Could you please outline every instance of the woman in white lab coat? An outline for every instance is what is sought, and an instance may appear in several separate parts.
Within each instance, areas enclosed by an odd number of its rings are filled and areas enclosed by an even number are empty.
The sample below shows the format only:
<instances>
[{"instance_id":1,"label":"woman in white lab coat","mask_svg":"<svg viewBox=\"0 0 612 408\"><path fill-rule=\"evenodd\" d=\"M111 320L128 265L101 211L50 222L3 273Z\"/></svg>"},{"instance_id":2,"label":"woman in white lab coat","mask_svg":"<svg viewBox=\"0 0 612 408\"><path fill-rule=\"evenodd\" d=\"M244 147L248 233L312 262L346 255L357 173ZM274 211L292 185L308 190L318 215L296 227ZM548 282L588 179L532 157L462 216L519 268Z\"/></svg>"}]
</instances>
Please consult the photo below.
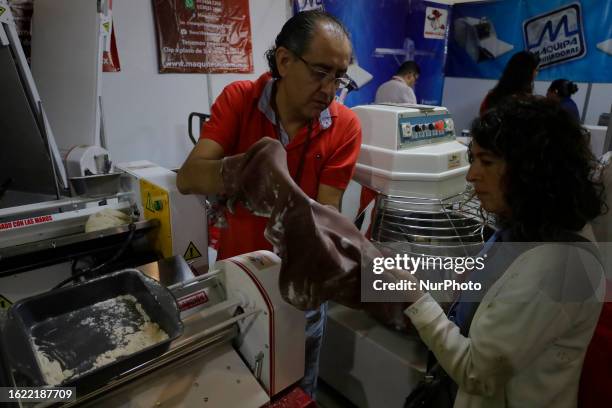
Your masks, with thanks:
<instances>
[{"instance_id":1,"label":"woman in white lab coat","mask_svg":"<svg viewBox=\"0 0 612 408\"><path fill-rule=\"evenodd\" d=\"M441 366L458 387L454 407L575 407L583 359L599 316L603 294L603 270L596 251L588 241L587 223L604 210L601 186L589 178L595 162L590 152L587 138L577 123L557 105L537 97L515 98L487 113L474 122L472 129L473 140L469 152L471 165L466 179L472 184L484 210L497 215L499 229L485 247L488 257L484 270L473 273L468 279L483 283L483 297L464 292L447 317L429 294L424 294L404 311Z\"/></svg>"},{"instance_id":2,"label":"woman in white lab coat","mask_svg":"<svg viewBox=\"0 0 612 408\"><path fill-rule=\"evenodd\" d=\"M311 201L291 179L284 157L285 151L278 141L265 138L252 147L234 168L229 168L234 162L224 161L224 171L235 171L241 181L237 197L247 202L254 211L272 211L265 236L276 247L282 261L279 283L284 299L305 311L329 300L366 310L385 323L401 328L410 322L458 388L450 401L456 407L575 407L584 356L600 313L603 294L603 271L596 250L581 233L587 223L604 210L603 188L589 178L595 163L590 152L587 137L578 124L559 105L540 97L513 98L477 119L472 129L473 140L470 150L471 165L467 178L473 185L484 210L497 215L499 229L480 256L488 255L484 269L472 273L468 279L482 284L483 289L475 293L464 292L448 317L430 294L414 290L401 292L405 303L361 303L360 288L369 261L382 255L350 222L334 209ZM414 278L410 273L395 269L376 276L391 283ZM260 185L274 185L276 189L261 189Z\"/></svg>"}]
</instances>

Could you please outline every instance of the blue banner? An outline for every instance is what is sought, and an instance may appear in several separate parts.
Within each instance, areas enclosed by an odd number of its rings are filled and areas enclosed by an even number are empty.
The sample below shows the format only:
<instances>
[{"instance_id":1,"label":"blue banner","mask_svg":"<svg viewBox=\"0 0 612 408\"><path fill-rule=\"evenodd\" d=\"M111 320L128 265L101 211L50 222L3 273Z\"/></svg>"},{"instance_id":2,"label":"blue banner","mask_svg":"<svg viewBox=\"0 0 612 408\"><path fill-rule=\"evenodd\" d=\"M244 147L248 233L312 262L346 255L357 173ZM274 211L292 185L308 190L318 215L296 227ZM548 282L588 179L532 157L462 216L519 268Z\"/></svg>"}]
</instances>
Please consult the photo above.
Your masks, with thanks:
<instances>
[{"instance_id":1,"label":"blue banner","mask_svg":"<svg viewBox=\"0 0 612 408\"><path fill-rule=\"evenodd\" d=\"M294 12L315 8L321 8L334 15L345 24L351 35L355 60L359 67L373 76L372 80L357 91L350 93L344 103L348 106L373 103L378 86L389 80L404 61L415 60L422 71L414 88L419 104L441 105L444 76L444 64L449 30L450 6L421 0L391 0L383 1L361 0L294 0Z\"/></svg>"},{"instance_id":2,"label":"blue banner","mask_svg":"<svg viewBox=\"0 0 612 408\"><path fill-rule=\"evenodd\" d=\"M518 51L527 50L537 53L542 61L537 80L550 80L565 78L578 82L612 82L612 2L597 0L542 0L538 1L518 0L500 0L484 3L454 5L451 25L446 76L498 79L511 56Z\"/></svg>"}]
</instances>

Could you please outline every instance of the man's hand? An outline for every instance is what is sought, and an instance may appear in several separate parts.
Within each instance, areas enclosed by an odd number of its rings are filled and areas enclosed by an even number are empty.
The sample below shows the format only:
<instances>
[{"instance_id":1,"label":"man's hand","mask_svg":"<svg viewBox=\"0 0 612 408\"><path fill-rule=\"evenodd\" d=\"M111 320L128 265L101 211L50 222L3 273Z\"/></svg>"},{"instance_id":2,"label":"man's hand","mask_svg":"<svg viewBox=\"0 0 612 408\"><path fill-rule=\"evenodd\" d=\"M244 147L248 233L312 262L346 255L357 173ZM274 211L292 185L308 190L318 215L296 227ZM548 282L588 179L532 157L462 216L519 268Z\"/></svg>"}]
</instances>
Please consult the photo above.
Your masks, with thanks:
<instances>
[{"instance_id":1,"label":"man's hand","mask_svg":"<svg viewBox=\"0 0 612 408\"><path fill-rule=\"evenodd\" d=\"M291 178L286 165L286 151L278 140L267 137L263 137L244 154L228 157L223 160L222 175L225 191L229 198L244 202L245 206L257 215L264 216L270 216L274 207L284 200L288 191L292 188L297 187Z\"/></svg>"}]
</instances>

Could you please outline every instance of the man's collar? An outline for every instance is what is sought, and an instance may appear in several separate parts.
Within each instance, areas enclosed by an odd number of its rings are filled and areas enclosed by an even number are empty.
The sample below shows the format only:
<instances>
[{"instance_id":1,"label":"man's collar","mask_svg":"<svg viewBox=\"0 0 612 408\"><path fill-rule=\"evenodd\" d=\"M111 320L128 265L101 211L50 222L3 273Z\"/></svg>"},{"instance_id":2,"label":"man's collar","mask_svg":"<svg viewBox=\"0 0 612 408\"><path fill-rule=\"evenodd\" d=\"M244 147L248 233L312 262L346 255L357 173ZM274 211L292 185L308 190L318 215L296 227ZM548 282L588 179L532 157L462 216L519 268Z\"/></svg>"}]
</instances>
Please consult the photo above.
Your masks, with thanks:
<instances>
[{"instance_id":1,"label":"man's collar","mask_svg":"<svg viewBox=\"0 0 612 408\"><path fill-rule=\"evenodd\" d=\"M258 101L258 108L266 117L270 122L276 125L276 116L271 105L272 90L275 79L268 74L265 74L257 81L264 80L264 76L267 76L267 81L264 86ZM319 122L321 129L328 129L333 123L333 118L337 117L338 113L336 103L335 101L319 114Z\"/></svg>"},{"instance_id":2,"label":"man's collar","mask_svg":"<svg viewBox=\"0 0 612 408\"><path fill-rule=\"evenodd\" d=\"M258 107L260 111L264 114L271 123L276 124L276 120L274 111L271 105L271 97L274 80L273 78L269 78L267 82L262 91L258 101Z\"/></svg>"}]
</instances>

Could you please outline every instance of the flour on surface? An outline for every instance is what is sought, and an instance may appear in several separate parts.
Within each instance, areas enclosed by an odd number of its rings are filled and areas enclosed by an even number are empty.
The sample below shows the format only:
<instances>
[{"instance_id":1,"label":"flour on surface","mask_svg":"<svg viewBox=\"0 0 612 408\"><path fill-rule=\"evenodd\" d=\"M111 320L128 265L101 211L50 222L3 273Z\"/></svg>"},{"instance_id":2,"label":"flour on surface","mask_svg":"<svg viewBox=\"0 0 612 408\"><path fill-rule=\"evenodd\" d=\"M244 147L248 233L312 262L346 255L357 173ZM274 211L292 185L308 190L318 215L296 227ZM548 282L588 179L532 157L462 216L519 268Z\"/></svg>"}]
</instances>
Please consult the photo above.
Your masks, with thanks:
<instances>
[{"instance_id":1,"label":"flour on surface","mask_svg":"<svg viewBox=\"0 0 612 408\"><path fill-rule=\"evenodd\" d=\"M34 348L38 362L46 382L50 385L58 385L65 381L112 363L123 357L133 354L168 339L167 333L162 330L157 323L152 322L150 318L142 306L133 295L122 295L86 307L90 315L77 322L78 328L84 329L102 339L106 347L104 352L92 355L79 356L79 369L75 370L66 368L66 363L50 355L54 354L53 345L42 339L33 338ZM36 344L47 344L44 350Z\"/></svg>"}]
</instances>

